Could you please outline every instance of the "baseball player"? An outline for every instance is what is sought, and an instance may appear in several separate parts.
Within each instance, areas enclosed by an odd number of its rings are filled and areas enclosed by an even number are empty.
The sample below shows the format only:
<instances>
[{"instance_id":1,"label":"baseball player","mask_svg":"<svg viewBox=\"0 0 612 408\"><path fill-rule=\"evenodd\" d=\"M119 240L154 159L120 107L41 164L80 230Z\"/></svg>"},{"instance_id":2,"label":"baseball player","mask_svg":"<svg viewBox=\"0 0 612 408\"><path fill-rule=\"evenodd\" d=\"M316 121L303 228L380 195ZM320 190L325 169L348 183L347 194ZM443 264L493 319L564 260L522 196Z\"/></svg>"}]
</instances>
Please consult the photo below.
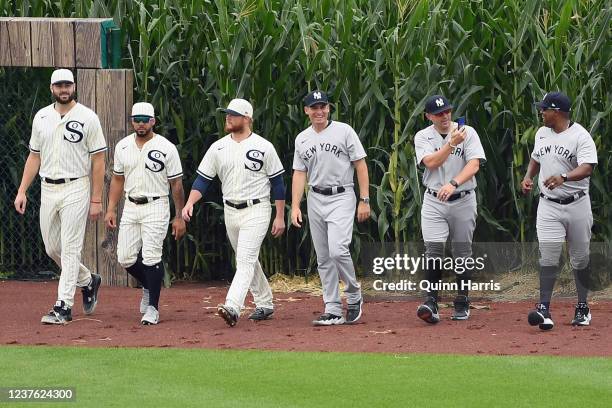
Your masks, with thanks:
<instances>
[{"instance_id":1,"label":"baseball player","mask_svg":"<svg viewBox=\"0 0 612 408\"><path fill-rule=\"evenodd\" d=\"M91 219L97 219L101 213L102 192L105 167L106 143L98 116L91 110L76 101L74 78L71 70L59 69L52 72L50 90L56 102L36 112L34 119L29 147L30 152L25 165L22 178L14 204L18 213L24 214L27 203L26 192L38 172L41 178L40 228L46 252L61 268L57 301L48 314L42 317L41 322L45 324L66 324L72 320L72 309L76 287L81 287L83 296L83 309L86 315L93 313L97 303L101 277L90 271L80 262L88 212ZM91 169L92 176L91 193L89 174Z\"/></svg>"},{"instance_id":2,"label":"baseball player","mask_svg":"<svg viewBox=\"0 0 612 408\"><path fill-rule=\"evenodd\" d=\"M140 305L140 311L143 315L141 321L145 325L153 325L159 323L159 299L164 273L162 258L163 241L167 233L170 214L168 194L171 188L176 214L172 224L172 233L177 241L184 235L186 228L181 213L184 203L184 194L182 182L182 167L177 149L170 141L153 131L155 123L154 107L148 103L141 102L132 105L131 120L134 132L117 143L114 156L113 174L109 194L109 202L105 220L108 228L117 228L117 205L124 191L126 199L120 223L117 247L118 262L133 276L141 282L143 287L143 294ZM138 256L141 251L142 257Z\"/></svg>"},{"instance_id":3,"label":"baseball player","mask_svg":"<svg viewBox=\"0 0 612 408\"><path fill-rule=\"evenodd\" d=\"M448 99L441 95L433 95L427 99L425 106L425 116L433 124L417 133L414 140L417 163L424 167L423 182L426 188L421 213L421 224L426 256L425 275L432 289L439 284L442 273L442 264L434 260L443 258L445 244L450 235L452 246L452 254L455 259L470 257L472 253L471 245L476 222L477 212L475 188L476 184L475 175L486 158L477 132L470 126L460 126L451 120L452 106ZM469 306L468 289L461 284L468 284L469 273L456 274L458 294L454 301L453 320L468 320L470 313ZM438 306L438 290L430 289L427 293L426 301L416 309L418 317L427 322L433 324L440 321Z\"/></svg>"},{"instance_id":4,"label":"baseball player","mask_svg":"<svg viewBox=\"0 0 612 408\"><path fill-rule=\"evenodd\" d=\"M322 285L325 312L312 323L325 326L356 323L362 317L362 306L363 302L360 283L356 279L355 271L349 248L352 237L353 222L356 206L356 198L353 187L354 175L356 170L360 196L356 217L361 223L370 217L368 168L365 160L366 154L358 136L350 125L329 119L330 105L327 93L316 89L304 97L304 110L312 125L296 136L293 166L291 219L293 226L301 227L302 219L300 205L307 179L311 191L307 196L308 216L310 231L317 256L318 270ZM347 314L344 318L339 288L339 280L344 281L347 300Z\"/></svg>"},{"instance_id":5,"label":"baseball player","mask_svg":"<svg viewBox=\"0 0 612 408\"><path fill-rule=\"evenodd\" d=\"M588 326L592 318L587 301L588 290L584 285L590 275L589 250L593 220L589 195L589 181L594 167L598 162L595 144L590 134L579 124L570 120L571 103L568 97L560 92L552 92L545 95L542 101L535 104L541 112L544 125L536 131L534 147L526 174L521 184L523 193L526 194L533 189L533 178L537 173L540 198L538 206L536 226L540 253L540 302L528 316L528 323L533 326L538 325L541 330L550 330L555 326L550 313L551 298L559 267L559 260L563 244L567 240L570 260L576 283L578 302L575 308L575 314L571 324L577 326Z\"/></svg>"},{"instance_id":6,"label":"baseball player","mask_svg":"<svg viewBox=\"0 0 612 408\"><path fill-rule=\"evenodd\" d=\"M249 288L253 295L256 307L249 319L258 321L270 318L274 311L271 289L258 259L260 248L270 223L271 213L270 194L275 201L276 213L270 233L275 237L279 237L285 230L284 216L285 194L285 186L282 177L284 170L273 144L251 131L253 112L252 104L243 99L233 99L226 109L220 110L226 114L225 129L229 134L212 144L206 153L197 170L198 175L194 183L183 212L183 218L188 222L193 214L193 205L202 198L214 178L218 176L222 184L225 221L228 238L236 254L236 272L226 297L226 303L218 306L217 313L231 327L235 326L243 306Z\"/></svg>"}]
</instances>

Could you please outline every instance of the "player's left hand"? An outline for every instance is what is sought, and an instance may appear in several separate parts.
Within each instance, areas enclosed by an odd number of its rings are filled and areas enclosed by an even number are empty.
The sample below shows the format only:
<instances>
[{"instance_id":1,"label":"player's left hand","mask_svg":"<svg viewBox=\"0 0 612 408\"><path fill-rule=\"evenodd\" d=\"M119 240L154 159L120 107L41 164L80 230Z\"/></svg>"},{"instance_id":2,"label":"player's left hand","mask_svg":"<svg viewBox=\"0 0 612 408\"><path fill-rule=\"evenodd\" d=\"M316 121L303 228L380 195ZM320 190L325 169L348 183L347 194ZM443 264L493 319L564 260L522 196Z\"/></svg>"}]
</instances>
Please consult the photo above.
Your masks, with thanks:
<instances>
[{"instance_id":1,"label":"player's left hand","mask_svg":"<svg viewBox=\"0 0 612 408\"><path fill-rule=\"evenodd\" d=\"M275 218L272 225L271 231L272 235L276 238L280 237L283 233L285 229L285 223L283 218L281 217L275 217Z\"/></svg>"},{"instance_id":2,"label":"player's left hand","mask_svg":"<svg viewBox=\"0 0 612 408\"><path fill-rule=\"evenodd\" d=\"M178 241L185 233L186 231L186 225L184 220L180 215L176 217L175 217L172 223L172 235L176 238L174 239Z\"/></svg>"},{"instance_id":3,"label":"player's left hand","mask_svg":"<svg viewBox=\"0 0 612 408\"><path fill-rule=\"evenodd\" d=\"M555 176L552 176L548 178L544 181L544 186L550 190L552 190L557 187L561 186L564 182L563 177L559 175Z\"/></svg>"},{"instance_id":4,"label":"player's left hand","mask_svg":"<svg viewBox=\"0 0 612 408\"><path fill-rule=\"evenodd\" d=\"M452 185L453 184L447 183L437 192L437 197L440 201L445 202L449 199L456 189L457 188Z\"/></svg>"},{"instance_id":5,"label":"player's left hand","mask_svg":"<svg viewBox=\"0 0 612 408\"><path fill-rule=\"evenodd\" d=\"M357 212L357 221L361 223L365 221L370 218L370 205L362 201L360 201L358 205Z\"/></svg>"},{"instance_id":6,"label":"player's left hand","mask_svg":"<svg viewBox=\"0 0 612 408\"><path fill-rule=\"evenodd\" d=\"M102 204L100 203L90 202L89 214L89 218L92 220L96 220L101 217L102 213Z\"/></svg>"}]
</instances>

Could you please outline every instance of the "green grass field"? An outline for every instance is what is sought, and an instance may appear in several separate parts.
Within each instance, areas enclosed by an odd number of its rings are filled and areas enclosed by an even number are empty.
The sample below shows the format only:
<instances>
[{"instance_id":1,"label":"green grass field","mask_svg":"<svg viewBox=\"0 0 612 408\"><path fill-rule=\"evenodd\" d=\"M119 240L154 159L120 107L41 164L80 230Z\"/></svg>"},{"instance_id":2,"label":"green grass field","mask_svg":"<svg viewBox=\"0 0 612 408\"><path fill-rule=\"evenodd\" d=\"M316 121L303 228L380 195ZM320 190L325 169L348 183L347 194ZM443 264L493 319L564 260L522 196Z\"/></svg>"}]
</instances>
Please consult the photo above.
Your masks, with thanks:
<instances>
[{"instance_id":1,"label":"green grass field","mask_svg":"<svg viewBox=\"0 0 612 408\"><path fill-rule=\"evenodd\" d=\"M29 404L33 406L104 407L397 407L453 406L470 407L572 406L607 407L612 399L612 358L512 357L437 355L413 355L241 351L153 348L142 349L126 348L115 349L60 347L0 347L0 387L76 387L77 403ZM0 406L24 407L28 404L0 402Z\"/></svg>"}]
</instances>

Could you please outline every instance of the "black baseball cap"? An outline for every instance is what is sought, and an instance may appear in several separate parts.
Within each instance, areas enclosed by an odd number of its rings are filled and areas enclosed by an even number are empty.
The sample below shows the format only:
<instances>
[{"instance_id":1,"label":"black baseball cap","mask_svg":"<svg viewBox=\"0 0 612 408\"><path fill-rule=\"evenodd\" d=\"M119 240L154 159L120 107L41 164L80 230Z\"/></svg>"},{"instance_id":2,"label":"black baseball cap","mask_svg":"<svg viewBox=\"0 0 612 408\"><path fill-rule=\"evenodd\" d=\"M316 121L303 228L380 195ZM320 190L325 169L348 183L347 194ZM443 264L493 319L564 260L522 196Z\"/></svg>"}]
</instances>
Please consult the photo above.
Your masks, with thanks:
<instances>
[{"instance_id":1,"label":"black baseball cap","mask_svg":"<svg viewBox=\"0 0 612 408\"><path fill-rule=\"evenodd\" d=\"M328 104L329 104L329 101L328 96L324 91L318 90L314 90L306 95L303 99L304 103L305 106L309 107L319 103Z\"/></svg>"},{"instance_id":2,"label":"black baseball cap","mask_svg":"<svg viewBox=\"0 0 612 408\"><path fill-rule=\"evenodd\" d=\"M452 104L450 103L448 99L441 95L433 95L426 100L425 107L425 112L431 114L437 114L449 110L453 108Z\"/></svg>"},{"instance_id":3,"label":"black baseball cap","mask_svg":"<svg viewBox=\"0 0 612 408\"><path fill-rule=\"evenodd\" d=\"M558 110L564 112L571 112L571 102L568 96L561 92L551 92L546 94L541 102L534 103L539 109L549 109Z\"/></svg>"}]
</instances>

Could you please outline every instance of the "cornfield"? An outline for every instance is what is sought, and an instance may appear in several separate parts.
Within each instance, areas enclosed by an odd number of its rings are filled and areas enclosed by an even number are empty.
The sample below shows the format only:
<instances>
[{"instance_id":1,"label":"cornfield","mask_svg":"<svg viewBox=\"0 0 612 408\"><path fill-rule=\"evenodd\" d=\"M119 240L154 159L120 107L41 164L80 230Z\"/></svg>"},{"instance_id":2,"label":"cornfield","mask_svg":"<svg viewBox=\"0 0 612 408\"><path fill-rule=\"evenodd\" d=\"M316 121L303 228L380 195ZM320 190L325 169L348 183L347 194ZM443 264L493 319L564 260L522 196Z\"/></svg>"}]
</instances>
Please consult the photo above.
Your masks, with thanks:
<instances>
[{"instance_id":1,"label":"cornfield","mask_svg":"<svg viewBox=\"0 0 612 408\"><path fill-rule=\"evenodd\" d=\"M426 96L441 92L455 103L454 116L465 116L481 137L488 160L477 176L479 215L475 241L534 241L536 197L522 197L519 189L540 120L533 104L549 90L564 90L574 102L573 118L592 132L600 160L591 181L595 240L608 241L612 238L612 220L610 216L612 161L610 84L612 60L611 26L612 4L609 0L491 0L486 2L473 0L343 0L205 0L201 1L47 0L0 0L0 16L113 17L122 30L124 43L123 67L135 70L135 100L150 100L159 112L158 131L177 143L183 160L186 189L190 187L197 166L208 146L223 134L223 117L215 111L235 97L248 98L255 107L254 130L274 143L287 170L291 168L294 138L307 124L300 98L314 88L328 89L334 101L333 118L353 124L369 154L373 218L368 224L356 226L353 241L356 255L362 242L384 242L420 241L419 213L422 200L421 174L414 161L413 135L426 124L422 113ZM196 221L189 225L189 238L177 244L168 238L167 245L172 255L171 268L178 279L210 277L202 242L224 239L220 205L200 205ZM266 239L261 258L267 273L307 274L315 264L308 231L291 228L281 240ZM206 199L219 202L218 188ZM285 173L289 185L291 171Z\"/></svg>"}]
</instances>

